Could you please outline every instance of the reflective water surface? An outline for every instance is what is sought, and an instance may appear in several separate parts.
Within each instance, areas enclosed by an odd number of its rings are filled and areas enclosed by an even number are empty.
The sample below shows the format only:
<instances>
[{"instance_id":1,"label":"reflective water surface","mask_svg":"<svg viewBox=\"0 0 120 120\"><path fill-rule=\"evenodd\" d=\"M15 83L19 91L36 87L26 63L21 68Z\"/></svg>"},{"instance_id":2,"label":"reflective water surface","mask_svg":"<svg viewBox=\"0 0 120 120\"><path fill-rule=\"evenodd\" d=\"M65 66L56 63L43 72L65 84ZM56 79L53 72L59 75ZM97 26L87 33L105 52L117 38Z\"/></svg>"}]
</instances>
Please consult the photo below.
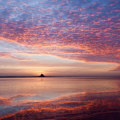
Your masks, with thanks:
<instances>
[{"instance_id":1,"label":"reflective water surface","mask_svg":"<svg viewBox=\"0 0 120 120\"><path fill-rule=\"evenodd\" d=\"M29 119L37 120L42 119L84 119L86 120L91 119L89 120L98 119L108 119L112 120L116 119L116 120L120 118L120 78L112 78L104 77L106 78L94 77L47 77L43 78L37 77L32 78L0 78L0 119L4 120L15 119L19 120L24 119L24 120ZM100 116L102 117L97 117Z\"/></svg>"}]
</instances>

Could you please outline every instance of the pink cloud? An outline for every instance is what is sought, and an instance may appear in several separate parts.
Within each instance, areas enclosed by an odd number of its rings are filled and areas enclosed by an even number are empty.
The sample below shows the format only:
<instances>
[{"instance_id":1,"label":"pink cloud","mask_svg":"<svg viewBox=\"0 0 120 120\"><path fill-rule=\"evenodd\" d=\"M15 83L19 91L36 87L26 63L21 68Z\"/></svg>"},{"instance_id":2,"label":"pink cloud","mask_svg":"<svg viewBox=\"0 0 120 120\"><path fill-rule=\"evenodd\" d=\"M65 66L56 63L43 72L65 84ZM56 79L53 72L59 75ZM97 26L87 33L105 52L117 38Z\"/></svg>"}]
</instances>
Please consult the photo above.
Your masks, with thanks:
<instances>
[{"instance_id":1,"label":"pink cloud","mask_svg":"<svg viewBox=\"0 0 120 120\"><path fill-rule=\"evenodd\" d=\"M11 57L11 53L1 52L0 51L0 56L1 58L6 57Z\"/></svg>"},{"instance_id":2,"label":"pink cloud","mask_svg":"<svg viewBox=\"0 0 120 120\"><path fill-rule=\"evenodd\" d=\"M4 52L0 52L0 58L10 58L20 61L34 61L36 59L31 59L16 57L18 56L13 55L13 52L8 52L10 53Z\"/></svg>"},{"instance_id":3,"label":"pink cloud","mask_svg":"<svg viewBox=\"0 0 120 120\"><path fill-rule=\"evenodd\" d=\"M120 71L120 66L117 66L115 69L109 71Z\"/></svg>"}]
</instances>

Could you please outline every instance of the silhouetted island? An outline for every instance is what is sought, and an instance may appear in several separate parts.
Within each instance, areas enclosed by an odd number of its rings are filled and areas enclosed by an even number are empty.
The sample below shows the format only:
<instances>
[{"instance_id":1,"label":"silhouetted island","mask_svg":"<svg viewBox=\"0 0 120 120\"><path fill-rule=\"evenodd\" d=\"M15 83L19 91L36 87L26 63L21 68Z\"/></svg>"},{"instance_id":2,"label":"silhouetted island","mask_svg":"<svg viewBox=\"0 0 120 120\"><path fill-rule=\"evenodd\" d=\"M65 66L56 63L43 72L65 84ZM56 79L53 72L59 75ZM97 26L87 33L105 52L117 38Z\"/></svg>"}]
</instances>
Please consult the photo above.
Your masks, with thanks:
<instances>
[{"instance_id":1,"label":"silhouetted island","mask_svg":"<svg viewBox=\"0 0 120 120\"><path fill-rule=\"evenodd\" d=\"M44 74L42 74L38 77L45 77Z\"/></svg>"}]
</instances>

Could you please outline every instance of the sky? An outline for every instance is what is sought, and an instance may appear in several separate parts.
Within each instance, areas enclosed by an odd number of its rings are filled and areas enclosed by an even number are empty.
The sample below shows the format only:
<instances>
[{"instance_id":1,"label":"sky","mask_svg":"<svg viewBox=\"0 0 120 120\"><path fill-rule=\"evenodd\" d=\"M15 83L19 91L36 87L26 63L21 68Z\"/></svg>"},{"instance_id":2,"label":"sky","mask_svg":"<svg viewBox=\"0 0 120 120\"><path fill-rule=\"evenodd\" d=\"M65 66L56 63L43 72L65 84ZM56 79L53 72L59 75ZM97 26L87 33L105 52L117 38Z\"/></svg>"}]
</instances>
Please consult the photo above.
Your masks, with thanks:
<instances>
[{"instance_id":1,"label":"sky","mask_svg":"<svg viewBox=\"0 0 120 120\"><path fill-rule=\"evenodd\" d=\"M28 76L39 75L42 73L48 76L120 76L120 0L33 0L0 0L0 76Z\"/></svg>"}]
</instances>

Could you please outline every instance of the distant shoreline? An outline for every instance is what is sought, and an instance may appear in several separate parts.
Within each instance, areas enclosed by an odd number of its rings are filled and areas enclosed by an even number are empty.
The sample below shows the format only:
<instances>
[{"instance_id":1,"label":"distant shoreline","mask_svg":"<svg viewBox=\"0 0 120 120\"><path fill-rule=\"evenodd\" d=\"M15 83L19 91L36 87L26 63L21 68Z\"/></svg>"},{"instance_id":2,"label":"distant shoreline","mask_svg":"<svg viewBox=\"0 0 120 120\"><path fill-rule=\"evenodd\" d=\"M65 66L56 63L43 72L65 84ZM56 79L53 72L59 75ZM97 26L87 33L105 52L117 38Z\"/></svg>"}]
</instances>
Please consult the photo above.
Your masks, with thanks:
<instances>
[{"instance_id":1,"label":"distant shoreline","mask_svg":"<svg viewBox=\"0 0 120 120\"><path fill-rule=\"evenodd\" d=\"M21 78L34 77L42 77L40 76L0 76L0 78ZM45 75L45 77L46 77L46 76Z\"/></svg>"},{"instance_id":2,"label":"distant shoreline","mask_svg":"<svg viewBox=\"0 0 120 120\"><path fill-rule=\"evenodd\" d=\"M47 77L79 77L83 78L81 77L86 78L84 77L88 78L86 77L93 78L119 78L120 80L120 76L44 76ZM37 76L0 76L0 78L30 78L34 77L39 78L37 77L43 78L45 77Z\"/></svg>"}]
</instances>

